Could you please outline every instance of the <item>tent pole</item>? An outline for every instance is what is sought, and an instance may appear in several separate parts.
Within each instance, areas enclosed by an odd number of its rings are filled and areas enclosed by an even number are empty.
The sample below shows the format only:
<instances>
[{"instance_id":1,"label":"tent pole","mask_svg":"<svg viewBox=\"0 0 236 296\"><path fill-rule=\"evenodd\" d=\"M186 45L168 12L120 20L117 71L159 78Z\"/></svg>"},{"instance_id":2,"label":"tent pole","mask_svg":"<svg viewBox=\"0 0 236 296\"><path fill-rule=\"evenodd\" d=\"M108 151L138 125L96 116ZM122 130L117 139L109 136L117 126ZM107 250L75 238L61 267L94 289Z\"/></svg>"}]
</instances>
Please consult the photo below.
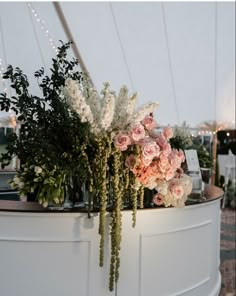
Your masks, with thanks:
<instances>
[{"instance_id":1,"label":"tent pole","mask_svg":"<svg viewBox=\"0 0 236 296\"><path fill-rule=\"evenodd\" d=\"M56 11L62 25L66 35L69 41L73 41L72 45L72 49L76 58L77 58L81 67L82 71L88 74L92 86L94 86L93 82L87 69L85 63L84 63L81 55L75 42L72 34L70 29L68 25L65 17L60 4L59 2L53 2L54 7Z\"/></svg>"},{"instance_id":2,"label":"tent pole","mask_svg":"<svg viewBox=\"0 0 236 296\"><path fill-rule=\"evenodd\" d=\"M215 185L216 173L216 168L217 152L217 133L216 131L213 135L212 152L213 166L211 180L211 184L214 185Z\"/></svg>"}]
</instances>

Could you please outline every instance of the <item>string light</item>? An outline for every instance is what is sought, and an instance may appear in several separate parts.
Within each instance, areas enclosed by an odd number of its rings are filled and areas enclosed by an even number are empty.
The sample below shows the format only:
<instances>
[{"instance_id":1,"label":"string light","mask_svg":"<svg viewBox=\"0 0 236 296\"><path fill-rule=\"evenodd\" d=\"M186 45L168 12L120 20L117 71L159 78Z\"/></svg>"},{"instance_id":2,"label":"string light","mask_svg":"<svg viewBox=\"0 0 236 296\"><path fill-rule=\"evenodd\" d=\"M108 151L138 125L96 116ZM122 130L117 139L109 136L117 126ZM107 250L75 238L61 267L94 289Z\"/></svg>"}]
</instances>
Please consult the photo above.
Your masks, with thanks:
<instances>
[{"instance_id":1,"label":"string light","mask_svg":"<svg viewBox=\"0 0 236 296\"><path fill-rule=\"evenodd\" d=\"M56 53L56 54L58 53L58 49L56 47L52 37L49 32L49 31L46 27L45 22L44 20L40 18L38 13L29 1L28 5L29 9L30 9L32 14L33 14L36 20L40 25L41 29L44 33L45 35L49 40L49 42L51 46Z\"/></svg>"}]
</instances>

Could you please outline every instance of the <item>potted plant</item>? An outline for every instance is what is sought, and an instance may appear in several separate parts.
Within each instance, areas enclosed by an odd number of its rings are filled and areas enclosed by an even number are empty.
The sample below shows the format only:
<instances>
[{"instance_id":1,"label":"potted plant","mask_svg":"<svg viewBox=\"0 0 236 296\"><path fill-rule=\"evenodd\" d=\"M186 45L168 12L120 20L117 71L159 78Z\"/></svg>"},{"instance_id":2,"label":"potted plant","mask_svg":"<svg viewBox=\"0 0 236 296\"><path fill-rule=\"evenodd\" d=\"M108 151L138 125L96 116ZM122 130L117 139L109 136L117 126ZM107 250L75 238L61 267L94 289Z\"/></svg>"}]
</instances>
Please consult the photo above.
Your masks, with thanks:
<instances>
[{"instance_id":1,"label":"potted plant","mask_svg":"<svg viewBox=\"0 0 236 296\"><path fill-rule=\"evenodd\" d=\"M206 183L209 183L212 168L213 164L212 158L206 147L203 145L196 145L196 144L192 146L192 149L196 149L198 156L199 163L201 171L202 176L202 180Z\"/></svg>"}]
</instances>

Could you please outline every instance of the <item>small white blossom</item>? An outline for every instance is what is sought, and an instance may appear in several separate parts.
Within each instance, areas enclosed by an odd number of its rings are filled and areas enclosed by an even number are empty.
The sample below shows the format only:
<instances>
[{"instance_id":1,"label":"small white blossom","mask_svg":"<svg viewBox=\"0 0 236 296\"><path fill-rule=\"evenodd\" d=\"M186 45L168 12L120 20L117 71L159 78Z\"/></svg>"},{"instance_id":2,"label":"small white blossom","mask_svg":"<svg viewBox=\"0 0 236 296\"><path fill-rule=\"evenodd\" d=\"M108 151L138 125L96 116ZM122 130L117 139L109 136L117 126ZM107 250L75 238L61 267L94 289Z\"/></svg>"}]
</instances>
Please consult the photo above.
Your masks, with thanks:
<instances>
[{"instance_id":1,"label":"small white blossom","mask_svg":"<svg viewBox=\"0 0 236 296\"><path fill-rule=\"evenodd\" d=\"M168 189L168 182L167 182L164 180L158 180L156 181L157 185L156 183L156 188L155 188L158 192L159 193L163 195L163 196L167 195Z\"/></svg>"},{"instance_id":2,"label":"small white blossom","mask_svg":"<svg viewBox=\"0 0 236 296\"><path fill-rule=\"evenodd\" d=\"M28 201L27 200L27 196L24 194L20 194L20 200L24 202Z\"/></svg>"},{"instance_id":3,"label":"small white blossom","mask_svg":"<svg viewBox=\"0 0 236 296\"><path fill-rule=\"evenodd\" d=\"M46 208L48 206L48 202L46 201L45 200L42 204L42 206Z\"/></svg>"},{"instance_id":4,"label":"small white blossom","mask_svg":"<svg viewBox=\"0 0 236 296\"><path fill-rule=\"evenodd\" d=\"M42 168L38 166L35 166L34 171L36 175L37 175L41 174L42 170Z\"/></svg>"},{"instance_id":5,"label":"small white blossom","mask_svg":"<svg viewBox=\"0 0 236 296\"><path fill-rule=\"evenodd\" d=\"M53 199L56 204L59 204L59 198L55 198Z\"/></svg>"}]
</instances>

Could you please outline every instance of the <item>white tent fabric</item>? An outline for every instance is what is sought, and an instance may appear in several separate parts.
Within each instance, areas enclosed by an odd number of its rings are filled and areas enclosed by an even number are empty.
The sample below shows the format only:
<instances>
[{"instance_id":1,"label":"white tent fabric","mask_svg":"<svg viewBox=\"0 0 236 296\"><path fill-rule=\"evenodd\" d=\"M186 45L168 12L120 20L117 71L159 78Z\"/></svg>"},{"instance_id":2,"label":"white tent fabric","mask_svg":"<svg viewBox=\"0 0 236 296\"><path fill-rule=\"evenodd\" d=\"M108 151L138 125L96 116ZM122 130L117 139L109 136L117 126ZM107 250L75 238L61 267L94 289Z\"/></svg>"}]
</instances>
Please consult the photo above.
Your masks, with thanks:
<instances>
[{"instance_id":1,"label":"white tent fabric","mask_svg":"<svg viewBox=\"0 0 236 296\"><path fill-rule=\"evenodd\" d=\"M126 84L131 92L137 91L139 95L139 105L151 101L160 101L160 107L156 114L157 121L162 125L179 125L185 120L192 128L204 121L213 120L232 123L235 119L235 2L77 2L61 2L60 4L75 41L97 89L101 89L103 82L109 81L113 90L118 91L121 85ZM30 77L32 92L39 94L36 82L33 78L33 73L42 66L46 67L48 72L51 63L51 59L55 54L37 18L43 19L46 27L58 47L58 40L68 41L52 2L32 2L38 17L33 15L26 2L0 2L1 37L0 48L0 56L4 68L9 64L20 67ZM4 87L0 78L0 89Z\"/></svg>"}]
</instances>

